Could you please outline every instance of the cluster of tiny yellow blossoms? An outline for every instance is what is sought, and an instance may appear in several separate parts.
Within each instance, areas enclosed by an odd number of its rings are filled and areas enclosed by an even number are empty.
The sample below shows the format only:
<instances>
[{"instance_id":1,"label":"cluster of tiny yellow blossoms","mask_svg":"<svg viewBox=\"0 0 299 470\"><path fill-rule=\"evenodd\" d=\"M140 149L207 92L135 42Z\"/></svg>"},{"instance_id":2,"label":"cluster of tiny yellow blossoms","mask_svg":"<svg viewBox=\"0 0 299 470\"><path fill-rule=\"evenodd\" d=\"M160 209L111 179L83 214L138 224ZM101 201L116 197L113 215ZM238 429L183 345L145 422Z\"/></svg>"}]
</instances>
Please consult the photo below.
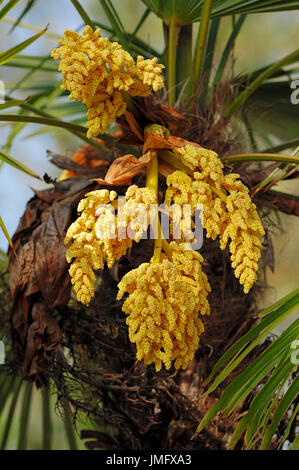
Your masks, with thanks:
<instances>
[{"instance_id":1,"label":"cluster of tiny yellow blossoms","mask_svg":"<svg viewBox=\"0 0 299 470\"><path fill-rule=\"evenodd\" d=\"M125 207L126 219L126 224L129 234L133 237L136 242L139 242L143 233L147 230L150 222L150 212L152 204L157 204L157 198L154 191L151 189L146 187L140 188L135 185L131 185L128 189L126 193L126 203Z\"/></svg>"},{"instance_id":2,"label":"cluster of tiny yellow blossoms","mask_svg":"<svg viewBox=\"0 0 299 470\"><path fill-rule=\"evenodd\" d=\"M196 205L202 205L203 210L202 217L202 223L207 233L207 237L215 239L219 236L221 250L225 248L229 238L232 266L235 270L235 274L243 286L244 292L248 293L257 278L258 262L260 257L261 237L265 233L254 204L248 194L249 190L239 179L239 174L224 175L222 170L223 166L216 153L200 147L189 145L174 149L174 153L179 156L184 164L194 172L192 177L181 171L176 171L167 177L168 188L166 194L165 203L170 206L172 202L179 204L191 204L194 212Z\"/></svg>"},{"instance_id":3,"label":"cluster of tiny yellow blossoms","mask_svg":"<svg viewBox=\"0 0 299 470\"><path fill-rule=\"evenodd\" d=\"M105 259L110 269L117 260L126 253L127 249L131 247L133 240L139 242L143 233L147 228L149 224L149 217L150 205L157 202L155 194L150 188L142 188L132 185L127 189L124 201L123 211L121 208L122 199L118 200L118 211L115 216L113 205L108 206L102 205L97 208L96 212L97 220L95 226L95 231L96 237L100 240Z\"/></svg>"},{"instance_id":4,"label":"cluster of tiny yellow blossoms","mask_svg":"<svg viewBox=\"0 0 299 470\"><path fill-rule=\"evenodd\" d=\"M194 145L188 144L184 147L177 147L172 151L181 159L182 163L192 170L199 169L202 176L202 179L206 180L210 179L213 184L215 184L216 188L221 188L221 182L223 175L223 166L216 152Z\"/></svg>"},{"instance_id":5,"label":"cluster of tiny yellow blossoms","mask_svg":"<svg viewBox=\"0 0 299 470\"><path fill-rule=\"evenodd\" d=\"M142 56L138 56L136 63L130 54L126 51L116 42L111 42L108 38L100 37L100 30L93 31L90 26L86 26L82 36L71 30L65 31L63 40L59 40L60 47L54 49L51 54L55 61L60 59L59 69L62 73L63 79L62 89L70 91L69 99L79 100L87 107L88 129L87 137L96 136L100 133L104 133L107 126L126 111L126 103L121 92L126 92L133 96L145 96L150 93L151 87L155 91L160 90L163 86L162 70L164 66L157 63L157 58L145 60Z\"/></svg>"},{"instance_id":6,"label":"cluster of tiny yellow blossoms","mask_svg":"<svg viewBox=\"0 0 299 470\"><path fill-rule=\"evenodd\" d=\"M226 205L224 201L213 192L210 184L204 181L201 173L195 171L192 178L182 171L176 171L167 177L167 182L168 188L166 193L165 202L170 207L172 202L181 206L185 204L190 204L192 209L192 215L194 215L196 206L202 206L202 222L203 226L206 230L208 238L216 239L216 238L226 226L227 216Z\"/></svg>"},{"instance_id":7,"label":"cluster of tiny yellow blossoms","mask_svg":"<svg viewBox=\"0 0 299 470\"><path fill-rule=\"evenodd\" d=\"M256 206L252 202L250 197L248 188L239 180L239 174L231 174L226 176L225 175L223 187L230 193L226 203L229 216L227 226L220 234L220 243L223 249L226 245L230 237L231 240L230 247L232 266L235 270L236 277L240 279L240 283L244 286L244 291L246 294L257 279L258 261L261 255L260 251L261 243L261 235L264 235L264 230L256 210Z\"/></svg>"},{"instance_id":8,"label":"cluster of tiny yellow blossoms","mask_svg":"<svg viewBox=\"0 0 299 470\"><path fill-rule=\"evenodd\" d=\"M184 247L173 242L169 245L170 259L163 255L158 263L145 263L125 275L119 283L118 299L122 298L125 292L129 294L123 305L123 311L128 315L129 337L132 343L136 343L138 361L144 359L145 364L154 363L157 371L161 369L163 363L168 370L173 360L176 369L187 368L194 355L199 343L199 338L204 329L203 325L198 316L198 312L208 315L210 311L207 297L210 287L206 277L201 268L202 257L199 253L192 251L185 252Z\"/></svg>"},{"instance_id":9,"label":"cluster of tiny yellow blossoms","mask_svg":"<svg viewBox=\"0 0 299 470\"><path fill-rule=\"evenodd\" d=\"M94 295L94 290L95 276L94 271L103 268L103 254L101 244L95 235L96 207L100 204L108 204L115 196L115 191L110 194L108 190L101 190L91 192L86 194L84 199L79 202L78 211L82 213L75 222L68 228L64 242L67 244L73 239L74 241L67 251L66 256L67 261L72 264L69 271L76 295L78 300L87 306Z\"/></svg>"},{"instance_id":10,"label":"cluster of tiny yellow blossoms","mask_svg":"<svg viewBox=\"0 0 299 470\"><path fill-rule=\"evenodd\" d=\"M136 204L142 203L148 213L151 205L157 202L154 192L148 188L140 188L131 185L126 192L125 199L124 216L122 221L115 213L113 203L118 195L115 191L99 190L87 193L78 206L78 210L81 214L69 228L65 238L65 245L73 239L74 241L67 251L66 256L68 262L72 264L69 271L78 300L87 306L94 295L95 271L103 268L105 259L108 267L112 267L115 261L125 254L128 248L132 246L132 240L140 241L143 231L147 229L149 222L148 214L138 222L138 207L134 214L130 209ZM130 238L126 228L131 225Z\"/></svg>"}]
</instances>

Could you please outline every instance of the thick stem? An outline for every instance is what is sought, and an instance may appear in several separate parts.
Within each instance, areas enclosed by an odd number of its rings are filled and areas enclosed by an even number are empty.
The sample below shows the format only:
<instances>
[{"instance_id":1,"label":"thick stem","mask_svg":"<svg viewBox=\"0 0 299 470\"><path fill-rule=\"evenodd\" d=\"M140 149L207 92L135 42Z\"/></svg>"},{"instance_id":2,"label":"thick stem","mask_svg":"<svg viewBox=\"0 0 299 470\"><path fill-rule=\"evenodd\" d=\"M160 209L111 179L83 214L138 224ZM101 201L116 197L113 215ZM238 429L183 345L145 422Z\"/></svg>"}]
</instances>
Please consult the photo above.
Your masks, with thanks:
<instances>
[{"instance_id":1,"label":"thick stem","mask_svg":"<svg viewBox=\"0 0 299 470\"><path fill-rule=\"evenodd\" d=\"M154 191L157 198L158 198L158 161L156 152L153 152L154 154L152 161L147 165L146 184L146 186Z\"/></svg>"},{"instance_id":2,"label":"thick stem","mask_svg":"<svg viewBox=\"0 0 299 470\"><path fill-rule=\"evenodd\" d=\"M176 66L177 44L179 28L175 23L175 19L176 18L172 17L169 27L168 46L168 96L169 106L173 107L175 103L176 95Z\"/></svg>"},{"instance_id":3,"label":"thick stem","mask_svg":"<svg viewBox=\"0 0 299 470\"><path fill-rule=\"evenodd\" d=\"M191 78L192 74L192 30L193 24L181 26L179 33L178 40L176 58L176 80L177 84L176 91L176 99L179 100L189 98L192 93L192 82Z\"/></svg>"}]
</instances>

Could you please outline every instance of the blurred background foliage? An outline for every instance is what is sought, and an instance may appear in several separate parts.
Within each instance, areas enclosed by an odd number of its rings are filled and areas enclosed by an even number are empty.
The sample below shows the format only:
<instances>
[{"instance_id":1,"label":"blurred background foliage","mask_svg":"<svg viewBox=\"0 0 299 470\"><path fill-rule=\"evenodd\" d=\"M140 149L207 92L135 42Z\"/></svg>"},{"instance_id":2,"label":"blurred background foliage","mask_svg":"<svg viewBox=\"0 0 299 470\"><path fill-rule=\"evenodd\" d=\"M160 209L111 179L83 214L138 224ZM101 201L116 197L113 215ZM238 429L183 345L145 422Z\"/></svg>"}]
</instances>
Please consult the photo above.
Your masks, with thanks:
<instances>
[{"instance_id":1,"label":"blurred background foliage","mask_svg":"<svg viewBox=\"0 0 299 470\"><path fill-rule=\"evenodd\" d=\"M31 105L38 106L40 110L84 126L83 108L80 102L65 106L67 99L60 96L59 84L60 76L57 72L57 64L46 58L66 29L80 30L84 22L78 12L78 3L72 0L34 1L22 0L18 2L0 2L0 8L11 3L13 7L0 22L1 51L7 50L48 26L45 33L10 62L0 68L0 79L4 82L6 92L15 99L25 99L34 94L34 102L30 101ZM299 47L299 11L259 13L248 15L236 40L232 56L222 76L245 76L278 60ZM82 143L81 139L61 129L33 124L23 125L0 122L0 147L39 175L46 173L53 177L59 176L59 170L49 163L46 153L47 149L70 157ZM294 216L279 214L281 228L274 240L275 268L273 272L267 270L267 281L271 287L260 301L262 307L267 306L298 287L299 263L298 240L299 220ZM256 131L256 141L261 149L280 144L281 140L298 138L298 111L295 106L279 100L279 89L267 95L265 88L260 92L260 99L268 101L269 111L265 124L265 116L257 114L256 102L248 101L248 117L262 127L260 134ZM160 19L152 13L148 13L146 5L154 8L156 1L124 0L111 0L110 5L114 6L127 33L134 33L141 17L146 18L137 34L140 43L135 44L137 54L141 46L151 56L152 52L161 55L163 63L167 60L162 23ZM8 165L2 163L0 174L0 213L10 234L14 232L26 203L33 193L31 188L39 189L44 188L46 184L20 172ZM40 409L47 402L53 408L55 402L54 397L44 399L39 392L33 390L27 447L33 449L43 448ZM84 447L73 432L68 433L60 418L55 415L52 424L54 428L52 448ZM87 0L81 3L90 18L107 27L103 34L116 39L111 32L111 19L100 0ZM226 16L221 19L212 66L213 75L232 32L234 17ZM15 448L20 446L19 423L14 419L5 448ZM299 195L298 180L279 183L275 189ZM5 429L14 397L1 414L0 439L5 437ZM16 416L24 413L22 405L28 398L28 386L23 386L16 407ZM283 326L279 326L275 333L280 333L298 314L298 308ZM0 237L0 248L6 252L7 240L1 232ZM119 36L125 41L130 41L130 34L124 34L120 27ZM280 120L281 116L285 105L285 121L282 127ZM262 137L267 129L267 139ZM26 106L20 112L26 114ZM10 109L5 109L4 113L9 114Z\"/></svg>"}]
</instances>

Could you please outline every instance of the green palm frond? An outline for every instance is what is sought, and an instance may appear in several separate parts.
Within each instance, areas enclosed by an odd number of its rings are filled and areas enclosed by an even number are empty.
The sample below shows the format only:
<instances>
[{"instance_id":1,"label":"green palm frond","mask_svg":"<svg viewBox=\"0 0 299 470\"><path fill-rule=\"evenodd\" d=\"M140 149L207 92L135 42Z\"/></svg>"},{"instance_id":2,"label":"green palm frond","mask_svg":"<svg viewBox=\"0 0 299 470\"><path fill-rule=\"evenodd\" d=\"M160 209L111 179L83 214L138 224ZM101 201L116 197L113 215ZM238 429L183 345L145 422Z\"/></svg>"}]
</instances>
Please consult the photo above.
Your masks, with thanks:
<instances>
[{"instance_id":1,"label":"green palm frond","mask_svg":"<svg viewBox=\"0 0 299 470\"><path fill-rule=\"evenodd\" d=\"M231 415L236 409L242 405L251 392L255 390L255 397L251 402L248 410L238 424L228 446L233 447L245 433L244 442L245 448L250 448L259 442L261 449L268 448L279 423L284 415L291 407L299 393L298 380L298 361L294 353L293 345L297 344L299 336L299 319L297 319L275 340L242 372L225 388L216 404L208 410L198 427L197 432L201 431L214 416L219 412L225 417ZM257 346L286 318L299 306L299 288L265 310L260 315L261 321L232 346L215 365L205 384L209 384L214 379L206 394L213 392L219 385L223 383L252 350ZM257 388L258 384L263 386L258 392ZM287 391L283 393L284 387L288 385Z\"/></svg>"},{"instance_id":2,"label":"green palm frond","mask_svg":"<svg viewBox=\"0 0 299 470\"><path fill-rule=\"evenodd\" d=\"M291 1L271 0L253 0L249 1L231 0L214 0L213 2L211 14L212 18L221 16L225 16L237 14L247 14L279 11L294 10L299 8L299 1L295 0ZM184 25L200 21L202 9L204 1L192 0L142 0L146 5L149 8L157 15L162 18L165 23L169 24L172 17L175 17L176 25Z\"/></svg>"},{"instance_id":3,"label":"green palm frond","mask_svg":"<svg viewBox=\"0 0 299 470\"><path fill-rule=\"evenodd\" d=\"M263 84L249 97L245 106L250 120L255 132L264 131L273 135L282 140L298 139L299 106L293 105L290 98L292 92L289 81L274 81Z\"/></svg>"}]
</instances>

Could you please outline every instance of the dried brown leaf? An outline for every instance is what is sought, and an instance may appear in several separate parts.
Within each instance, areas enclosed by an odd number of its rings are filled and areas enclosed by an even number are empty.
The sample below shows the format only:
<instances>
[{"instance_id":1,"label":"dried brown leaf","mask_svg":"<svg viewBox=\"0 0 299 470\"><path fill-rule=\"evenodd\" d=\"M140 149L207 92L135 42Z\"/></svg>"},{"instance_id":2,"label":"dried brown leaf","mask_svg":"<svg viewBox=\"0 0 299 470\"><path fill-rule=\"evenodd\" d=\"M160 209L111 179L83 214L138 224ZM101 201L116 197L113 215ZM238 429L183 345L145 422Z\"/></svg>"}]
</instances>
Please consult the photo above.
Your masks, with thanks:
<instances>
[{"instance_id":1,"label":"dried brown leaf","mask_svg":"<svg viewBox=\"0 0 299 470\"><path fill-rule=\"evenodd\" d=\"M71 286L65 254L64 238L67 229L74 219L78 202L93 185L85 179L73 178L56 184L54 188L43 191L37 191L35 195L28 203L24 214L21 218L16 232L13 237L16 257L10 248L9 253L9 271L10 275L9 284L13 300L12 319L12 331L13 347L16 357L24 366L23 373L25 378L40 384L43 380L41 371L45 369L50 360L60 348L60 329L55 319L51 315L51 310L66 305L70 296Z\"/></svg>"}]
</instances>

